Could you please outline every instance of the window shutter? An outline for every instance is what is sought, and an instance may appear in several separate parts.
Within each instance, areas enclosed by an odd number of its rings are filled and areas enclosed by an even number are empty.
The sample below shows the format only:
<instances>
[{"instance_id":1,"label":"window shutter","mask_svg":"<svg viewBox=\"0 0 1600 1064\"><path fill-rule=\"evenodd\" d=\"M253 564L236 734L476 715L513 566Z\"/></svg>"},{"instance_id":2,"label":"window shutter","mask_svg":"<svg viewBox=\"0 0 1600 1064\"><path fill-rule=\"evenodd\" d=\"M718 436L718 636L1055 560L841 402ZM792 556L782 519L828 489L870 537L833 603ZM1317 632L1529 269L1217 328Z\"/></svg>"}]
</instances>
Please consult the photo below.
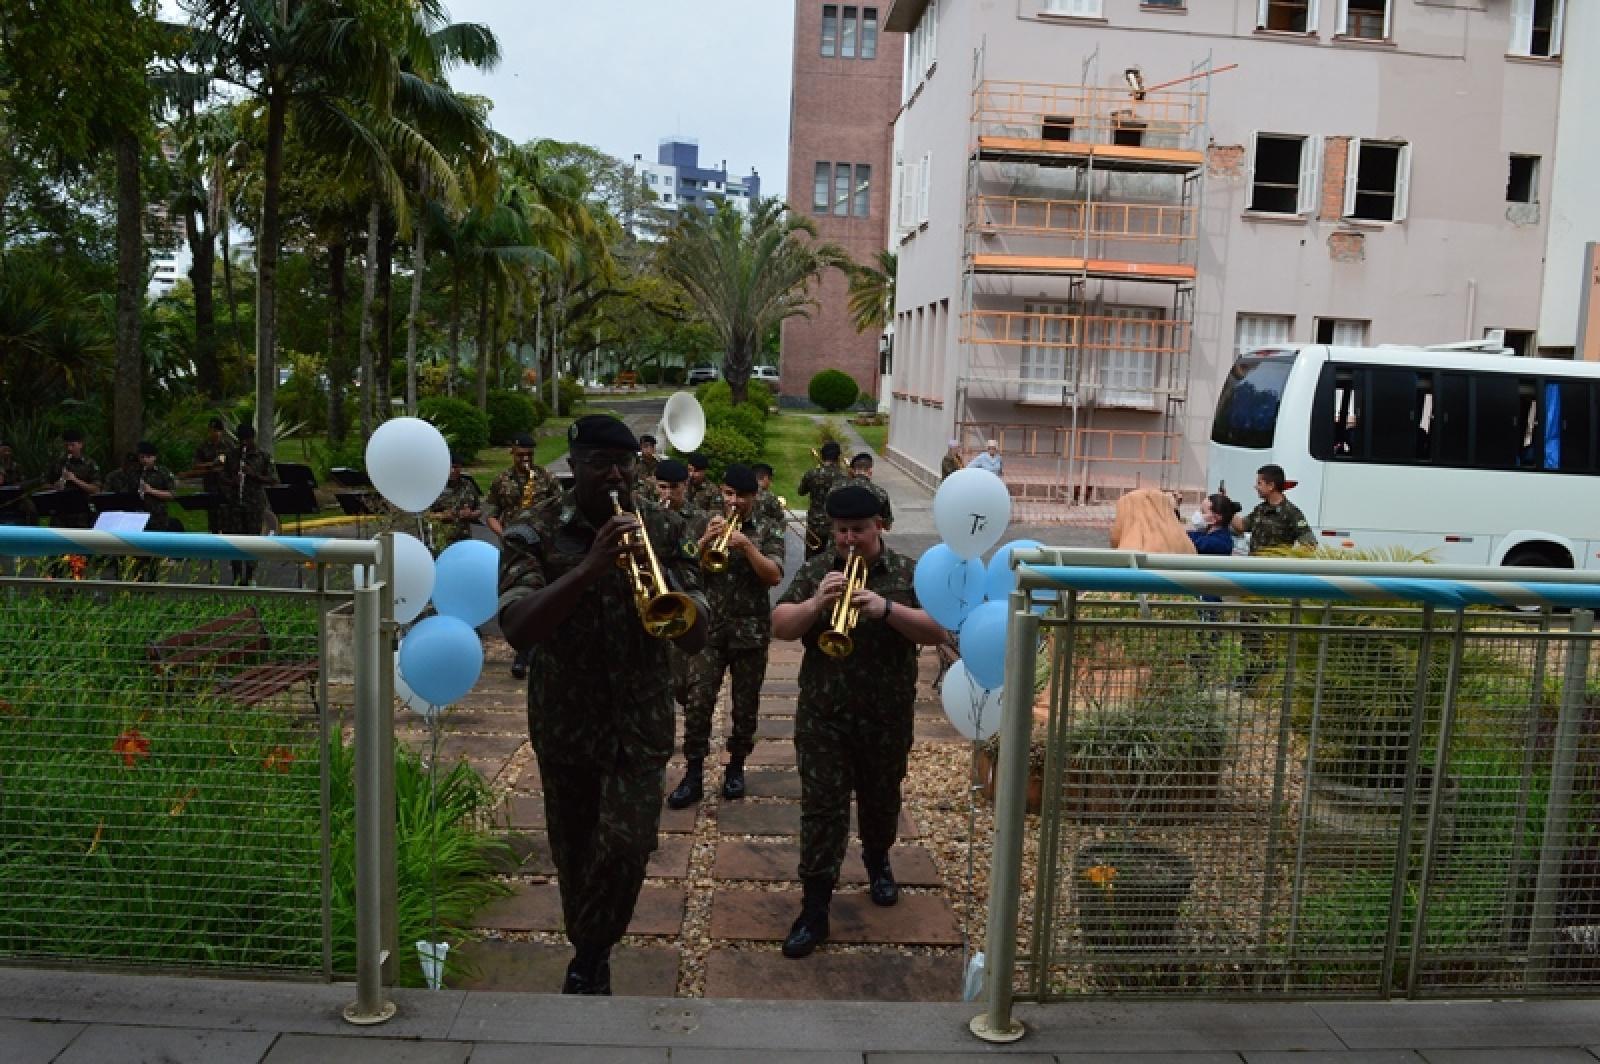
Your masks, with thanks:
<instances>
[{"instance_id":1,"label":"window shutter","mask_svg":"<svg viewBox=\"0 0 1600 1064\"><path fill-rule=\"evenodd\" d=\"M1383 34L1385 40L1392 39L1394 7L1399 0L1386 0L1384 11Z\"/></svg>"},{"instance_id":2,"label":"window shutter","mask_svg":"<svg viewBox=\"0 0 1600 1064\"><path fill-rule=\"evenodd\" d=\"M915 228L916 195L920 180L917 162L898 164L899 176L898 226L903 232Z\"/></svg>"},{"instance_id":3,"label":"window shutter","mask_svg":"<svg viewBox=\"0 0 1600 1064\"><path fill-rule=\"evenodd\" d=\"M1360 138L1351 138L1347 155L1346 170L1344 180L1344 197L1343 216L1348 217L1354 215L1359 171L1361 142Z\"/></svg>"},{"instance_id":4,"label":"window shutter","mask_svg":"<svg viewBox=\"0 0 1600 1064\"><path fill-rule=\"evenodd\" d=\"M1349 0L1339 0L1337 12L1337 20L1335 31L1336 35L1349 35ZM1314 24L1311 28L1315 29Z\"/></svg>"},{"instance_id":5,"label":"window shutter","mask_svg":"<svg viewBox=\"0 0 1600 1064\"><path fill-rule=\"evenodd\" d=\"M926 30L922 68L919 72L919 76L935 64L937 57L937 38L939 11L939 0L932 0L925 11L922 20L926 25Z\"/></svg>"},{"instance_id":6,"label":"window shutter","mask_svg":"<svg viewBox=\"0 0 1600 1064\"><path fill-rule=\"evenodd\" d=\"M1319 0L1309 0L1307 12L1307 33L1318 33L1320 29L1319 8Z\"/></svg>"},{"instance_id":7,"label":"window shutter","mask_svg":"<svg viewBox=\"0 0 1600 1064\"><path fill-rule=\"evenodd\" d=\"M1073 17L1100 18L1103 14L1103 0L1046 0L1045 10L1049 13Z\"/></svg>"},{"instance_id":8,"label":"window shutter","mask_svg":"<svg viewBox=\"0 0 1600 1064\"><path fill-rule=\"evenodd\" d=\"M1320 136L1314 135L1305 138L1302 142L1302 150L1298 192L1297 213L1304 214L1315 214L1319 196L1319 179L1322 142Z\"/></svg>"},{"instance_id":9,"label":"window shutter","mask_svg":"<svg viewBox=\"0 0 1600 1064\"><path fill-rule=\"evenodd\" d=\"M1267 26L1268 22L1268 14L1269 0L1258 0L1257 28L1263 28Z\"/></svg>"},{"instance_id":10,"label":"window shutter","mask_svg":"<svg viewBox=\"0 0 1600 1064\"><path fill-rule=\"evenodd\" d=\"M1556 0L1551 18L1550 46L1549 55L1553 57L1561 55L1562 45L1562 35L1565 0Z\"/></svg>"},{"instance_id":11,"label":"window shutter","mask_svg":"<svg viewBox=\"0 0 1600 1064\"><path fill-rule=\"evenodd\" d=\"M1407 215L1411 158L1411 146L1407 144L1400 147L1396 164L1396 190L1393 221L1398 222L1404 221Z\"/></svg>"},{"instance_id":12,"label":"window shutter","mask_svg":"<svg viewBox=\"0 0 1600 1064\"><path fill-rule=\"evenodd\" d=\"M931 153L925 153L922 159L919 178L919 187L917 199L916 224L920 225L928 220L929 214L929 203L931 180Z\"/></svg>"},{"instance_id":13,"label":"window shutter","mask_svg":"<svg viewBox=\"0 0 1600 1064\"><path fill-rule=\"evenodd\" d=\"M1511 9L1511 31L1508 52L1517 55L1529 55L1531 51L1535 0L1512 0Z\"/></svg>"},{"instance_id":14,"label":"window shutter","mask_svg":"<svg viewBox=\"0 0 1600 1064\"><path fill-rule=\"evenodd\" d=\"M1258 143L1258 131L1252 131L1250 135L1245 174L1247 186L1247 208L1253 207L1254 199L1254 189Z\"/></svg>"}]
</instances>

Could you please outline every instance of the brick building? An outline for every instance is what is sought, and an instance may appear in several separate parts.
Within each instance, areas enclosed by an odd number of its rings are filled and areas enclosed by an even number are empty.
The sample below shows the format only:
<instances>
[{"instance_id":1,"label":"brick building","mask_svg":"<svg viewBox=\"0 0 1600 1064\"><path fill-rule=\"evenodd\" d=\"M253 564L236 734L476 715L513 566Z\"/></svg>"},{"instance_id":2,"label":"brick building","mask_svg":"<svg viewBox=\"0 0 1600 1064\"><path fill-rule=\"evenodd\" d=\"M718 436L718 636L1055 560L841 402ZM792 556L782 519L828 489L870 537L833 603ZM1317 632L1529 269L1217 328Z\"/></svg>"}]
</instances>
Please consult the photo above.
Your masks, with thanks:
<instances>
[{"instance_id":1,"label":"brick building","mask_svg":"<svg viewBox=\"0 0 1600 1064\"><path fill-rule=\"evenodd\" d=\"M904 36L881 33L882 7L796 0L788 185L790 208L814 221L820 239L842 245L856 261L868 264L887 243L890 215L891 127L900 105ZM830 271L812 293L820 305L807 318L792 318L782 326L781 393L803 398L812 375L829 366L847 371L867 393L879 394L879 336L857 332L848 319L846 281L838 271Z\"/></svg>"}]
</instances>

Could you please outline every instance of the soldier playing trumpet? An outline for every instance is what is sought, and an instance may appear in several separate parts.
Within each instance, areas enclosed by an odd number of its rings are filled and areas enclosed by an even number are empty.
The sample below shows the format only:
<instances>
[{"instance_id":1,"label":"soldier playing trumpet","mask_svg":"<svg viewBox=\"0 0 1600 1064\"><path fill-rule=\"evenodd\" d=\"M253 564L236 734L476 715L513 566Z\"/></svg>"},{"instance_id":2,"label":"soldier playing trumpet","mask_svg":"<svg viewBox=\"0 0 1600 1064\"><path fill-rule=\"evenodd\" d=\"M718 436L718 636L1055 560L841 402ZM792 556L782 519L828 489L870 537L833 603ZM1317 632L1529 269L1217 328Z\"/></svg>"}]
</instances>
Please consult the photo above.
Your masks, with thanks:
<instances>
[{"instance_id":1,"label":"soldier playing trumpet","mask_svg":"<svg viewBox=\"0 0 1600 1064\"><path fill-rule=\"evenodd\" d=\"M943 643L948 633L919 607L913 586L914 561L883 544L879 498L860 484L834 489L825 503L831 524L830 546L802 566L772 614L773 637L804 642L794 740L802 789L800 873L804 889L803 907L782 946L785 957L804 958L829 937L829 905L847 846L851 798L854 794L871 901L879 905L895 905L899 893L889 862L901 808L901 788L912 743L918 645ZM851 612L848 653L825 653L818 641L839 619L835 613ZM864 585L851 596L852 611L834 610L846 585L845 560L853 554L865 568Z\"/></svg>"},{"instance_id":2,"label":"soldier playing trumpet","mask_svg":"<svg viewBox=\"0 0 1600 1064\"><path fill-rule=\"evenodd\" d=\"M574 487L564 496L526 514L506 529L501 562L499 624L509 643L534 655L528 694L529 731L542 779L549 840L558 875L565 930L575 949L561 992L579 994L610 994L609 954L629 924L651 853L656 848L664 770L673 748L674 712L668 685L668 640L650 635L641 620L628 568L617 564L642 519L630 510L637 444L631 431L616 418L590 414L568 428ZM658 510L642 517L667 585L693 599L698 618L675 642L691 654L703 647L708 624L692 545L673 538L674 521Z\"/></svg>"}]
</instances>

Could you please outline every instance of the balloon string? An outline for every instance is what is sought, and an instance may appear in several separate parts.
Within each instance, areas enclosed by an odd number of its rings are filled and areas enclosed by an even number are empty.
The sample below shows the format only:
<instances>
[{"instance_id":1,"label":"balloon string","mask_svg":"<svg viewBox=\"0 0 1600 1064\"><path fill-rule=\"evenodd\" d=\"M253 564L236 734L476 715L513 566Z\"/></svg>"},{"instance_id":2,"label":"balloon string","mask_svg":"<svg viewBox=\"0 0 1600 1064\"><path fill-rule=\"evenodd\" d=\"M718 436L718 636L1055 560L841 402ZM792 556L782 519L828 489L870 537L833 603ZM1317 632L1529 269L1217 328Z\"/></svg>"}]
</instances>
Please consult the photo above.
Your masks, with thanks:
<instances>
[{"instance_id":1,"label":"balloon string","mask_svg":"<svg viewBox=\"0 0 1600 1064\"><path fill-rule=\"evenodd\" d=\"M442 708L430 705L433 711L429 720L432 750L429 768L429 814L428 822L431 839L430 858L430 954L442 963L442 959L437 957L437 946L439 939L438 910L438 862L439 826L436 822L438 811L437 775L442 717ZM443 974L442 969L440 973L441 987Z\"/></svg>"}]
</instances>

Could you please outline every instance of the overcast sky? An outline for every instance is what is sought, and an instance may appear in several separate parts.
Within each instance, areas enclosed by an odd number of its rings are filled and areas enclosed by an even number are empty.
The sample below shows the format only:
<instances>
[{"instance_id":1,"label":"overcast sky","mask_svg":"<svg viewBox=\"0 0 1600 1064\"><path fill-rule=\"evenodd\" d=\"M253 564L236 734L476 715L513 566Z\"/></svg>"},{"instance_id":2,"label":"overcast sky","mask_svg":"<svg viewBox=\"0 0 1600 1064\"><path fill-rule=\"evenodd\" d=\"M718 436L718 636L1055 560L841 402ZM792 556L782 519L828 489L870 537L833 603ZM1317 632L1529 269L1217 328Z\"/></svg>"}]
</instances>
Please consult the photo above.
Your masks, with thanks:
<instances>
[{"instance_id":1,"label":"overcast sky","mask_svg":"<svg viewBox=\"0 0 1600 1064\"><path fill-rule=\"evenodd\" d=\"M492 98L494 128L518 141L544 137L585 142L627 161L636 153L654 161L659 140L679 134L698 139L702 166L726 162L740 176L755 168L761 175L764 196L785 193L793 26L793 5L782 0L578 0L445 0L452 20L487 23L499 37L503 59L489 75L459 69L451 79L457 89ZM175 0L163 0L163 8L176 8Z\"/></svg>"}]
</instances>

